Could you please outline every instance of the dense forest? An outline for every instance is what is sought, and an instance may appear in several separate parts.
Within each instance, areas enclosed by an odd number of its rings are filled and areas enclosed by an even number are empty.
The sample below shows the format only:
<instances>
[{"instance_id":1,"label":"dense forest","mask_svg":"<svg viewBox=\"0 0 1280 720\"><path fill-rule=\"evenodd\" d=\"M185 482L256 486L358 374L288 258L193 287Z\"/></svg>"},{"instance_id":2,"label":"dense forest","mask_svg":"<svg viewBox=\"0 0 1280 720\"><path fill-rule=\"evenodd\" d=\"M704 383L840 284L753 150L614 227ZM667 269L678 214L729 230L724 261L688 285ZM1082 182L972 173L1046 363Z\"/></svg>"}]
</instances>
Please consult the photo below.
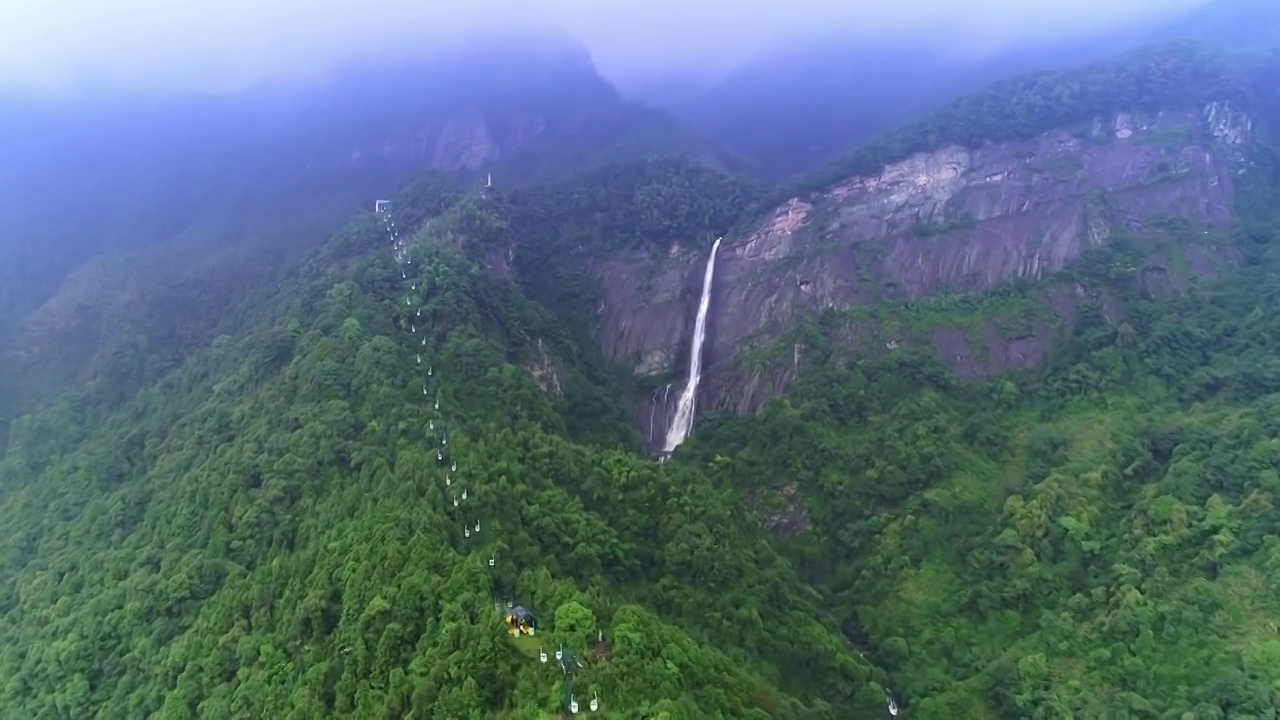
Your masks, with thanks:
<instances>
[{"instance_id":1,"label":"dense forest","mask_svg":"<svg viewBox=\"0 0 1280 720\"><path fill-rule=\"evenodd\" d=\"M573 358L553 320L510 284L487 278L475 257L509 233L504 199L495 193L463 195L445 208L415 193L440 191L438 182L412 185L395 203L398 227L419 228L403 265L395 262L383 221L360 216L279 287L245 308L240 337L222 336L177 372L113 409L106 399L79 392L14 423L4 463L3 697L5 712L24 717L485 717L538 717L563 705L567 681L583 703L598 696L603 717L838 717L881 709L883 675L849 649L817 597L752 522L731 487L707 483L695 466L657 464L637 453L638 439L599 380L608 370ZM509 600L532 609L544 629L535 646L508 642L500 607ZM571 674L537 662L538 647L576 650L583 665ZM552 354L555 392L543 391L525 366L538 351Z\"/></svg>"},{"instance_id":2,"label":"dense forest","mask_svg":"<svg viewBox=\"0 0 1280 720\"><path fill-rule=\"evenodd\" d=\"M561 262L568 256L647 247L751 222L772 190L699 157L616 155L508 193L429 173L405 185L380 212L364 212L229 314L208 346L158 367L146 342L118 346L120 380L71 385L12 422L0 462L0 716L38 720L94 718L529 718L580 712L608 718L844 719L884 717L890 692L910 719L999 718L1274 719L1280 706L1280 514L1280 182L1274 64L1239 63L1189 46L1166 46L1070 75L1032 75L964 100L830 169L832 178L932 144L1016 137L1116 109L1232 98L1256 117L1252 172L1240 182L1232 232L1208 240L1233 250L1240 262L1178 294L1154 293L1125 270L1148 250L1141 238L1120 236L1055 278L1007 289L990 301L1014 304L1056 282L1081 287L1080 320L1045 368L1021 374L960 381L928 354L859 357L835 340L848 315L834 310L797 324L785 342L804 342L814 360L790 393L751 418L708 415L669 463L645 457L627 407L636 379L602 359L588 333L594 288ZM802 531L777 538L761 522L783 495L799 497ZM531 613L536 634L510 634L504 619L519 606Z\"/></svg>"},{"instance_id":3,"label":"dense forest","mask_svg":"<svg viewBox=\"0 0 1280 720\"><path fill-rule=\"evenodd\" d=\"M1074 332L1042 372L963 382L946 372L933 354L902 352L876 363L840 350L838 329L859 312L829 312L797 328L784 344L800 341L816 355L815 367L790 394L750 420L721 417L706 420L684 450L685 461L704 464L769 512L783 486L799 490L813 529L781 543L805 576L821 589L848 632L874 649L868 656L890 672L909 698L911 718L1274 718L1280 705L1280 603L1276 602L1280 522L1273 498L1280 489L1280 328L1275 319L1280 293L1280 158L1277 154L1275 65L1267 63L1240 86L1272 93L1251 95L1260 136L1252 154L1257 169L1241 184L1229 237L1201 237L1188 227L1175 231L1180 244L1206 243L1233 250L1240 261L1232 270L1171 297L1130 272L1152 253L1151 243L1121 234L1058 277L1007 289L978 304L955 298L881 309L904 318L928 311L933 322L960 322L973 305L1012 307L1057 283L1069 283L1086 297Z\"/></svg>"}]
</instances>

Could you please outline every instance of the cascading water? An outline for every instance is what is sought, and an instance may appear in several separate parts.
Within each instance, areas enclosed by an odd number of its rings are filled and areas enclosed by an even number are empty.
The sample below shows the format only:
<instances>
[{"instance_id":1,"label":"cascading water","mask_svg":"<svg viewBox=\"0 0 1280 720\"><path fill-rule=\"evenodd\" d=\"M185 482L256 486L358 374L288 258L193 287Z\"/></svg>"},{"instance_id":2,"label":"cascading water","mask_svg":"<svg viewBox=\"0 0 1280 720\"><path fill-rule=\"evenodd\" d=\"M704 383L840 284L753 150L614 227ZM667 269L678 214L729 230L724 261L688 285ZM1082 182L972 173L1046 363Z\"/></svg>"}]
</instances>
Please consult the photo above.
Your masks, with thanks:
<instances>
[{"instance_id":1,"label":"cascading water","mask_svg":"<svg viewBox=\"0 0 1280 720\"><path fill-rule=\"evenodd\" d=\"M650 449L660 448L659 442L665 443L665 438L668 425L668 410L669 392L673 384L669 383L653 393L650 403L650 414L648 432L646 440ZM655 440L655 430L662 435L661 440ZM655 419L661 419L661 424L655 424Z\"/></svg>"},{"instance_id":2,"label":"cascading water","mask_svg":"<svg viewBox=\"0 0 1280 720\"><path fill-rule=\"evenodd\" d=\"M683 391L679 398L675 414L668 429L663 452L670 453L687 438L692 428L695 412L696 393L700 382L702 349L706 333L706 319L709 307L717 251L722 238L717 238L712 248L706 267L702 291L695 322L690 357L688 379Z\"/></svg>"}]
</instances>

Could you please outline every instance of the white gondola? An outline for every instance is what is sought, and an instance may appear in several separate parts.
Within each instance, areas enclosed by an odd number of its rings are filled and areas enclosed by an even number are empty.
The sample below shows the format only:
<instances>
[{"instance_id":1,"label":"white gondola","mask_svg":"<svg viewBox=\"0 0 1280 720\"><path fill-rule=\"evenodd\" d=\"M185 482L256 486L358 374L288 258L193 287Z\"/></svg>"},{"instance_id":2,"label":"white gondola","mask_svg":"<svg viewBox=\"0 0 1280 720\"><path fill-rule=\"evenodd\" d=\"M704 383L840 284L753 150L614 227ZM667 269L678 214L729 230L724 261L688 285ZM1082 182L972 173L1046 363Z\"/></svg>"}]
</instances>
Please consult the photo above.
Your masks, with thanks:
<instances>
[{"instance_id":1,"label":"white gondola","mask_svg":"<svg viewBox=\"0 0 1280 720\"><path fill-rule=\"evenodd\" d=\"M429 364L428 369L428 376L434 375L433 374L433 366Z\"/></svg>"},{"instance_id":2,"label":"white gondola","mask_svg":"<svg viewBox=\"0 0 1280 720\"><path fill-rule=\"evenodd\" d=\"M491 558L489 560L489 565L490 567L494 567L496 562L496 556L492 555L491 554Z\"/></svg>"},{"instance_id":3,"label":"white gondola","mask_svg":"<svg viewBox=\"0 0 1280 720\"><path fill-rule=\"evenodd\" d=\"M449 475L446 475L446 487L450 487L451 485L451 479ZM465 498L465 490L464 492L464 500Z\"/></svg>"},{"instance_id":4,"label":"white gondola","mask_svg":"<svg viewBox=\"0 0 1280 720\"><path fill-rule=\"evenodd\" d=\"M452 500L454 508L459 507L459 502L456 496Z\"/></svg>"},{"instance_id":5,"label":"white gondola","mask_svg":"<svg viewBox=\"0 0 1280 720\"><path fill-rule=\"evenodd\" d=\"M416 326L412 324L411 325L411 331L412 333L416 333Z\"/></svg>"},{"instance_id":6,"label":"white gondola","mask_svg":"<svg viewBox=\"0 0 1280 720\"><path fill-rule=\"evenodd\" d=\"M465 488L463 489L462 500L466 500L468 496L468 492Z\"/></svg>"},{"instance_id":7,"label":"white gondola","mask_svg":"<svg viewBox=\"0 0 1280 720\"><path fill-rule=\"evenodd\" d=\"M599 708L599 704L598 695L593 697L589 704L589 707L592 712L596 712Z\"/></svg>"},{"instance_id":8,"label":"white gondola","mask_svg":"<svg viewBox=\"0 0 1280 720\"><path fill-rule=\"evenodd\" d=\"M424 337L421 342L421 345L424 346L427 344L426 338Z\"/></svg>"},{"instance_id":9,"label":"white gondola","mask_svg":"<svg viewBox=\"0 0 1280 720\"><path fill-rule=\"evenodd\" d=\"M540 662L546 663L548 659L546 652L540 648L540 655L539 653Z\"/></svg>"},{"instance_id":10,"label":"white gondola","mask_svg":"<svg viewBox=\"0 0 1280 720\"><path fill-rule=\"evenodd\" d=\"M476 533L480 532L481 526L480 522L478 520L475 525L474 530Z\"/></svg>"},{"instance_id":11,"label":"white gondola","mask_svg":"<svg viewBox=\"0 0 1280 720\"><path fill-rule=\"evenodd\" d=\"M457 468L457 464L455 460L451 465L451 470L456 472Z\"/></svg>"},{"instance_id":12,"label":"white gondola","mask_svg":"<svg viewBox=\"0 0 1280 720\"><path fill-rule=\"evenodd\" d=\"M563 656L563 652L562 648L557 650L555 653L555 657L557 661L558 661L562 660Z\"/></svg>"},{"instance_id":13,"label":"white gondola","mask_svg":"<svg viewBox=\"0 0 1280 720\"><path fill-rule=\"evenodd\" d=\"M437 457L438 461L442 461L443 460L443 456L441 452L438 451L437 453Z\"/></svg>"},{"instance_id":14,"label":"white gondola","mask_svg":"<svg viewBox=\"0 0 1280 720\"><path fill-rule=\"evenodd\" d=\"M464 528L464 536L469 539L471 535L471 531L469 527L465 527L467 528Z\"/></svg>"},{"instance_id":15,"label":"white gondola","mask_svg":"<svg viewBox=\"0 0 1280 720\"><path fill-rule=\"evenodd\" d=\"M434 408L435 410L439 410L439 400L437 399L434 403Z\"/></svg>"},{"instance_id":16,"label":"white gondola","mask_svg":"<svg viewBox=\"0 0 1280 720\"><path fill-rule=\"evenodd\" d=\"M577 714L579 710L579 706L577 700L571 696L570 709L571 713Z\"/></svg>"}]
</instances>

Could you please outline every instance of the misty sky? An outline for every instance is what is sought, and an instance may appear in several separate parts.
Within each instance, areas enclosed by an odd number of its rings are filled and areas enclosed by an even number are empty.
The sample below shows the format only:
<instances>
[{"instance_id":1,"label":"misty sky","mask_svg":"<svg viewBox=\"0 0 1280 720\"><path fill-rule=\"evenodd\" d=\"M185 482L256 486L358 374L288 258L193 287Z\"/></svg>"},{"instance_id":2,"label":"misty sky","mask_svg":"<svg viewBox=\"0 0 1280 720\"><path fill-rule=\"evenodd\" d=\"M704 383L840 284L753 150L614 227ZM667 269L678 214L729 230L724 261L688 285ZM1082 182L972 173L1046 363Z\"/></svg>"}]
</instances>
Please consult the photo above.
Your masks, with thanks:
<instances>
[{"instance_id":1,"label":"misty sky","mask_svg":"<svg viewBox=\"0 0 1280 720\"><path fill-rule=\"evenodd\" d=\"M587 43L601 71L610 76L666 71L683 66L722 71L763 48L792 37L838 30L856 37L910 36L916 41L943 44L964 52L989 51L1018 42L1090 33L1200 6L1205 0L448 0L56 0L0 0L0 95L82 92L85 88L152 92L237 89L261 79L322 74L335 64L354 58L394 56L438 45L484 24L534 22L561 27Z\"/></svg>"}]
</instances>

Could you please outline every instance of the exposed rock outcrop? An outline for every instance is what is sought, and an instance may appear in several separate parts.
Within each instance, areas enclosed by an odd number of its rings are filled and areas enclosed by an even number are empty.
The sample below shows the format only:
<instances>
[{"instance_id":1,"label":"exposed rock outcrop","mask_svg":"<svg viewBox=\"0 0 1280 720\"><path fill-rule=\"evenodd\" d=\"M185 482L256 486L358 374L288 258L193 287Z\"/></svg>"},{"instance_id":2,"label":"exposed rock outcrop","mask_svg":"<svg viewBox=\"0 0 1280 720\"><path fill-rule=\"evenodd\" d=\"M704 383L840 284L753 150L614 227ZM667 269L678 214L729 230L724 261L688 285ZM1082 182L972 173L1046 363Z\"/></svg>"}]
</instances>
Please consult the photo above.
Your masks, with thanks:
<instances>
[{"instance_id":1,"label":"exposed rock outcrop","mask_svg":"<svg viewBox=\"0 0 1280 720\"><path fill-rule=\"evenodd\" d=\"M654 375L670 371L677 367L681 351L689 341L687 323L692 327L693 315L686 317L691 295L695 304L700 290L700 274L690 272L701 265L697 251L675 243L666 254L634 251L596 262L590 269L602 282L604 296L597 312L601 327L600 339L605 356L627 363L637 375Z\"/></svg>"},{"instance_id":2,"label":"exposed rock outcrop","mask_svg":"<svg viewBox=\"0 0 1280 720\"><path fill-rule=\"evenodd\" d=\"M756 492L753 501L753 509L760 525L776 538L792 537L808 531L812 528L811 518L795 483L793 482L778 488Z\"/></svg>"},{"instance_id":3,"label":"exposed rock outcrop","mask_svg":"<svg viewBox=\"0 0 1280 720\"><path fill-rule=\"evenodd\" d=\"M554 397L559 397L563 395L563 389L561 379L561 372L557 364L548 352L541 338L535 342L535 349L529 361L525 364L525 368L543 392Z\"/></svg>"},{"instance_id":4,"label":"exposed rock outcrop","mask_svg":"<svg viewBox=\"0 0 1280 720\"><path fill-rule=\"evenodd\" d=\"M486 272L492 277L497 279L508 280L514 276L514 256L515 252L513 244L499 248L491 248L485 251L483 261Z\"/></svg>"},{"instance_id":5,"label":"exposed rock outcrop","mask_svg":"<svg viewBox=\"0 0 1280 720\"><path fill-rule=\"evenodd\" d=\"M1150 238L1154 247L1170 238L1170 223L1211 236L1229 228L1235 176L1247 170L1245 152L1252 128L1248 117L1225 102L1199 109L1155 114L1121 113L1083 127L1065 128L1022 142L993 143L973 148L950 145L891 164L875 175L849 178L812 196L794 198L771 211L751 232L724 240L713 293L707 396L700 405L752 412L787 386L806 361L802 346L766 367L744 363L744 350L778 340L797 315L919 299L941 293L976 293L1015 280L1039 280L1062 270L1088 250L1120 233ZM705 248L676 246L665 256L634 254L598 262L594 269L606 292L599 312L601 345L607 356L627 362L642 376L680 371L695 308ZM927 337L942 361L962 376L987 374L1041 364L1054 329L1035 321L1006 329L994 322L965 334L953 328L934 328ZM847 339L868 352L890 352L899 341L868 322ZM1185 274L1213 274L1222 259L1209 247L1189 251ZM1070 298L1045 297L1046 308L1067 325L1073 320Z\"/></svg>"}]
</instances>

